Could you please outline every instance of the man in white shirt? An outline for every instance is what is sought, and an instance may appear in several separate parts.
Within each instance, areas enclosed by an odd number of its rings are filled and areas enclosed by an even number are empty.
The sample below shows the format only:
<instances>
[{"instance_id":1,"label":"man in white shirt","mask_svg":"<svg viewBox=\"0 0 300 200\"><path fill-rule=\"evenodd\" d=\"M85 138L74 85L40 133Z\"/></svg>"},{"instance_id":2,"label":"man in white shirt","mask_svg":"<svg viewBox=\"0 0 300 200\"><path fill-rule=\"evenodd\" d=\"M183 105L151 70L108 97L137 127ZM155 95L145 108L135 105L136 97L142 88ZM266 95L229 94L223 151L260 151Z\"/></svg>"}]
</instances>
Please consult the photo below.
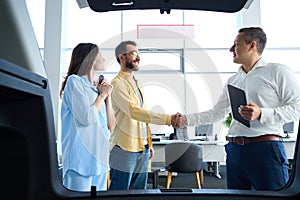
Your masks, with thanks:
<instances>
[{"instance_id":1,"label":"man in white shirt","mask_svg":"<svg viewBox=\"0 0 300 200\"><path fill-rule=\"evenodd\" d=\"M225 147L227 155L226 161L227 187L231 189L276 190L284 186L287 182L289 177L288 172L288 162L282 141L283 131L283 124L289 122L298 120L300 115L300 87L298 81L291 70L287 67L281 64L275 63L267 63L261 56L266 44L267 39L266 35L262 29L258 27L249 27L240 29L230 50L233 54L233 62L241 65L237 73L230 77L224 87L223 93L219 98L217 103L211 110L203 112L185 115L184 119L186 124L192 126L212 123L223 119L231 109L227 86L229 84L239 88L245 91L248 104L239 106L239 113L245 119L250 121L250 128L233 119L229 129L229 133L226 138L228 142Z\"/></svg>"}]
</instances>

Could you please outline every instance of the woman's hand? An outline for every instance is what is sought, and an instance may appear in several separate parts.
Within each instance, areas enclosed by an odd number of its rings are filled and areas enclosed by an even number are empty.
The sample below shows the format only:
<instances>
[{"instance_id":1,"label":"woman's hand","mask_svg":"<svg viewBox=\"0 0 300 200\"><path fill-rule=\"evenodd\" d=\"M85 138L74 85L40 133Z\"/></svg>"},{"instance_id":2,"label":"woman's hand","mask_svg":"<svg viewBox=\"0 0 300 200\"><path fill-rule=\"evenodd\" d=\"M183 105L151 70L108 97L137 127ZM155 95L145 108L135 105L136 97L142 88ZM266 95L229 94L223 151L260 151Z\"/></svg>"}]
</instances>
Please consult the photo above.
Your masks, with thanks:
<instances>
[{"instance_id":1,"label":"woman's hand","mask_svg":"<svg viewBox=\"0 0 300 200\"><path fill-rule=\"evenodd\" d=\"M113 87L110 83L109 84L105 78L100 85L99 83L97 86L97 89L100 95L104 95L105 97L110 96L112 91Z\"/></svg>"}]
</instances>

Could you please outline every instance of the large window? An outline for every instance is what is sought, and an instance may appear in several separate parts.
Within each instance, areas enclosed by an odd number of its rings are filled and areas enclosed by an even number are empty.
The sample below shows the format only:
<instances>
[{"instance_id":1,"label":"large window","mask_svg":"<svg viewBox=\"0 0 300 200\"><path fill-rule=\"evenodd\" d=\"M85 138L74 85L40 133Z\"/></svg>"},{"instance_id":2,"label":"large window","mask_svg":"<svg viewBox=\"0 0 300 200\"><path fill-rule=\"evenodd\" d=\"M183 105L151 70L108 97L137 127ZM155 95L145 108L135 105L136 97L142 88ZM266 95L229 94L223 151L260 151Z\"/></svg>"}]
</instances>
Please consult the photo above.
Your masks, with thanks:
<instances>
[{"instance_id":1,"label":"large window","mask_svg":"<svg viewBox=\"0 0 300 200\"><path fill-rule=\"evenodd\" d=\"M222 71L224 65L229 66L227 71L234 72L236 68L230 69L232 65L228 51L228 56L222 52L226 51L231 44L236 31L236 14L229 14L209 12L189 11L182 11L174 10L168 15L161 15L158 10L140 11L139 10L107 13L96 13L87 8L80 9L75 1L69 0L64 1L63 18L63 31L62 35L63 41L62 55L61 78L66 72L72 49L80 42L93 42L99 44L104 57L107 69L104 75L110 80L114 77L119 70L119 66L114 57L114 49L121 40L135 40L141 52L141 71L136 75L144 85L147 96L148 108L167 113L183 112L185 113L196 112L212 106L212 99L219 94L222 87L221 77L218 73ZM159 38L159 32L155 38L137 38L138 25L173 25L188 24L193 26L193 38L164 38L166 36ZM172 132L173 128L163 126L153 131ZM217 87L210 88L210 83L213 79L217 79ZM222 25L224 30L222 37L218 36L220 27L216 24ZM188 104L195 101L195 108ZM109 17L110 28L106 25ZM167 99L169 100L167 104L162 103ZM143 15L143 17L136 17Z\"/></svg>"}]
</instances>

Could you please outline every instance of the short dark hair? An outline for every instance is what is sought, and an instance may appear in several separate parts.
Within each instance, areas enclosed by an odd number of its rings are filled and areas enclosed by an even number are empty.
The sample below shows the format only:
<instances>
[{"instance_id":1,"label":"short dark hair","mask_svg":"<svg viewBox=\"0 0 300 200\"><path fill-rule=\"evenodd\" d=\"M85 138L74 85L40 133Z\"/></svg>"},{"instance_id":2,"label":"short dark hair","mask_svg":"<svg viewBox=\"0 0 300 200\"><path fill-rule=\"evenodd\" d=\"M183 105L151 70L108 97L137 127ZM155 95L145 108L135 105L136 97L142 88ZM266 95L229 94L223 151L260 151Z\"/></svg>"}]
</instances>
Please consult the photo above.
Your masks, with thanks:
<instances>
[{"instance_id":1,"label":"short dark hair","mask_svg":"<svg viewBox=\"0 0 300 200\"><path fill-rule=\"evenodd\" d=\"M248 44L249 44L253 41L256 41L257 45L257 49L259 54L261 55L264 50L266 45L267 39L266 35L262 28L258 27L245 27L247 28L242 28L237 32L242 33L244 33L245 42Z\"/></svg>"},{"instance_id":2,"label":"short dark hair","mask_svg":"<svg viewBox=\"0 0 300 200\"><path fill-rule=\"evenodd\" d=\"M129 41L122 41L115 49L115 55L118 62L119 63L120 63L119 56L121 54L125 54L127 51L127 45L130 45L137 46L136 42L128 40Z\"/></svg>"}]
</instances>

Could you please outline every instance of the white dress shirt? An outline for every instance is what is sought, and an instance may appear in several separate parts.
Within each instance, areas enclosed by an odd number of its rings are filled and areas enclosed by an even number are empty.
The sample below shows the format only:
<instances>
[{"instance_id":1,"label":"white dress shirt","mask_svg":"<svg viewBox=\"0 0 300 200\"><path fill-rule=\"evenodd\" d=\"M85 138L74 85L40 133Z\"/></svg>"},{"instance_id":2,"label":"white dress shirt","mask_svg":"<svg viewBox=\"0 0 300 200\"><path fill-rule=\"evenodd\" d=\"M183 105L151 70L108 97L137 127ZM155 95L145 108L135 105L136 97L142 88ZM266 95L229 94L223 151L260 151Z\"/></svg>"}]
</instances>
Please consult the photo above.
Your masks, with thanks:
<instances>
[{"instance_id":1,"label":"white dress shirt","mask_svg":"<svg viewBox=\"0 0 300 200\"><path fill-rule=\"evenodd\" d=\"M233 119L229 129L229 136L233 137L242 136L246 136L251 137L269 134L274 134L283 136L283 124L289 122L299 120L300 114L300 87L299 83L291 69L284 65L276 63L267 63L262 57L249 72L245 73L240 66L237 73L230 77L224 87L223 92L215 106L210 110L203 112L186 115L188 123L188 125L198 125L216 122L223 119L231 109L227 86L229 84L244 90L246 94L247 103L253 103L257 105L261 108L261 116L259 120L250 121L250 128L247 127Z\"/></svg>"}]
</instances>

